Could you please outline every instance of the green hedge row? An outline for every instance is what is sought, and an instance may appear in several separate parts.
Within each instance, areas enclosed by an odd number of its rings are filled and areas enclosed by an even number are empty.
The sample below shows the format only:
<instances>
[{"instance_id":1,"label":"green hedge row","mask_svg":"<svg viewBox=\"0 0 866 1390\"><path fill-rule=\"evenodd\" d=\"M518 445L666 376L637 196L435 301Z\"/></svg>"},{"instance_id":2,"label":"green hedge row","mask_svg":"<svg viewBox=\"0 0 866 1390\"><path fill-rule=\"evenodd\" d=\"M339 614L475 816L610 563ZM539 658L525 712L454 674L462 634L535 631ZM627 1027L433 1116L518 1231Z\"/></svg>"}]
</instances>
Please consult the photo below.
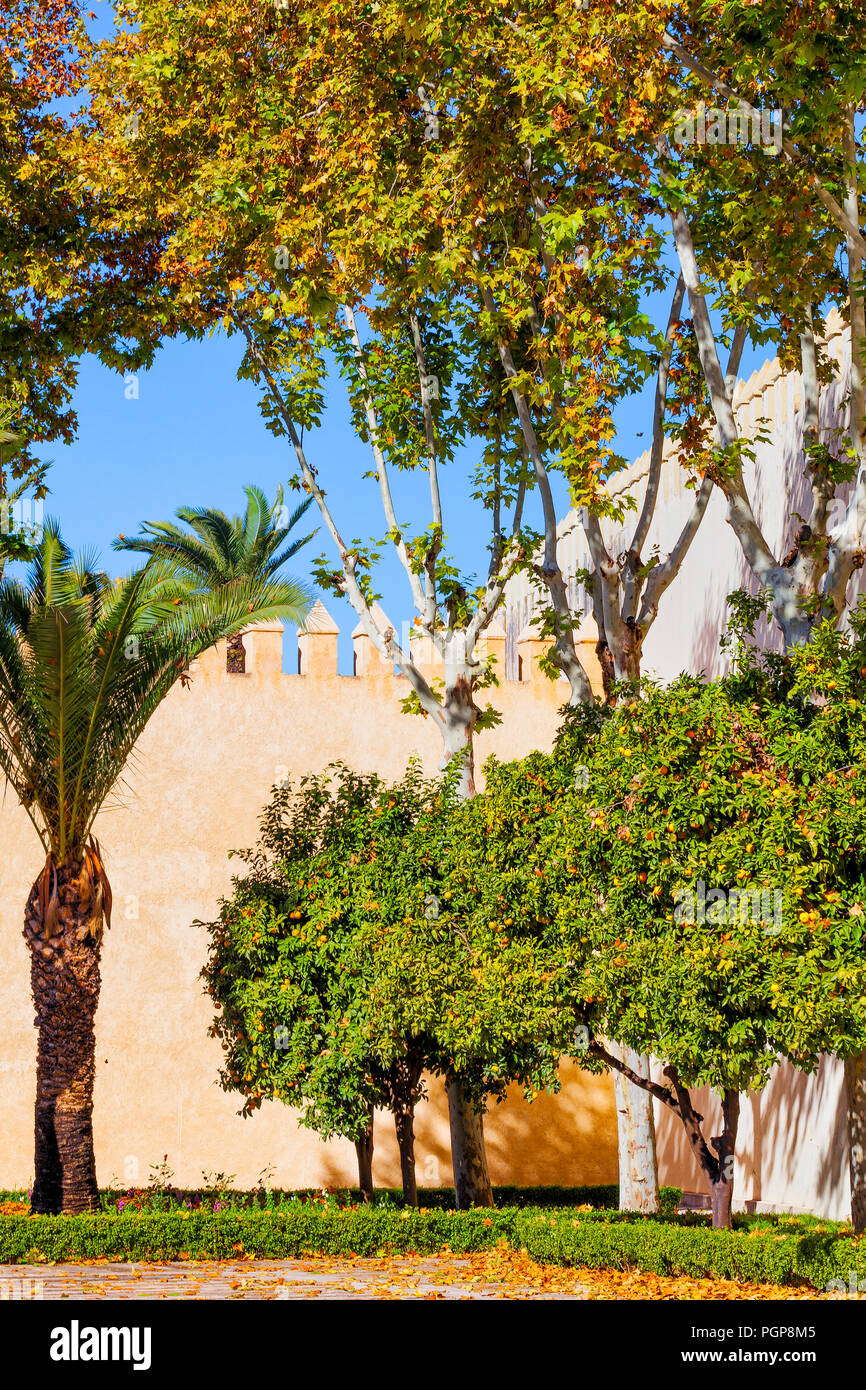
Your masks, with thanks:
<instances>
[{"instance_id":1,"label":"green hedge row","mask_svg":"<svg viewBox=\"0 0 866 1390\"><path fill-rule=\"evenodd\" d=\"M617 1183L566 1187L551 1186L529 1187L505 1186L494 1188L494 1200L497 1208L569 1208L587 1205L597 1209L613 1210L618 1206L619 1192ZM419 1203L425 1208L454 1209L454 1188L427 1189L422 1187L419 1191ZM664 1186L659 1189L661 1212L674 1214L682 1196L682 1188ZM389 1190L390 1196L402 1202L402 1190ZM357 1202L360 1195L355 1189L352 1195Z\"/></svg>"},{"instance_id":2,"label":"green hedge row","mask_svg":"<svg viewBox=\"0 0 866 1390\"><path fill-rule=\"evenodd\" d=\"M389 1208L330 1209L299 1205L296 1210L268 1212L229 1210L218 1214L170 1212L65 1217L11 1216L0 1219L0 1264L58 1262L103 1258L125 1262L188 1259L284 1258L314 1255L332 1256L421 1253L434 1253L447 1247L455 1253L482 1250L504 1240L540 1261L575 1267L629 1269L666 1274L735 1279L758 1283L809 1284L821 1290L832 1279L866 1279L866 1242L834 1228L789 1231L773 1224L725 1232L710 1231L703 1219L697 1217L646 1219L615 1212L574 1213L514 1208L462 1212Z\"/></svg>"},{"instance_id":3,"label":"green hedge row","mask_svg":"<svg viewBox=\"0 0 866 1390\"><path fill-rule=\"evenodd\" d=\"M516 1212L479 1209L460 1213L441 1211L417 1212L410 1209L320 1209L299 1204L296 1210L267 1212L233 1210L217 1213L183 1212L84 1215L75 1217L13 1216L0 1219L0 1263L71 1262L80 1259L108 1258L123 1261L173 1260L181 1257L228 1260L245 1254L259 1258L285 1258L309 1255L375 1255L385 1250L403 1253L414 1251L433 1253L447 1246L456 1251L478 1250L512 1237Z\"/></svg>"},{"instance_id":4,"label":"green hedge row","mask_svg":"<svg viewBox=\"0 0 866 1390\"><path fill-rule=\"evenodd\" d=\"M616 1184L578 1186L498 1187L493 1191L497 1208L526 1207L559 1208L589 1205L595 1208L616 1209L618 1202L618 1188ZM219 1200L229 1206L241 1209L262 1209L267 1202L263 1190L172 1189L171 1194L159 1193L156 1189L145 1188L136 1190L146 1200L162 1199L166 1205L180 1205L181 1200ZM455 1195L453 1187L419 1189L419 1198L423 1208L454 1210ZM322 1189L302 1189L294 1190L272 1189L268 1197L273 1207L288 1203L321 1199ZM357 1205L362 1198L358 1188L348 1188L329 1192L329 1198L339 1205ZM681 1197L681 1188L661 1187L660 1192L661 1207L664 1212L675 1211ZM375 1202L392 1202L403 1205L402 1189L378 1188L375 1193ZM113 1210L115 1203L126 1195L126 1189L102 1189L100 1194L105 1210ZM0 1203L26 1200L26 1194L20 1190L0 1190Z\"/></svg>"},{"instance_id":5,"label":"green hedge row","mask_svg":"<svg viewBox=\"0 0 866 1390\"><path fill-rule=\"evenodd\" d=\"M847 1289L853 1272L857 1280L866 1280L866 1240L854 1240L849 1230L842 1234L839 1227L786 1231L781 1223L751 1224L732 1231L713 1231L704 1218L682 1218L676 1221L619 1219L622 1215L611 1213L608 1219L561 1215L550 1217L539 1215L521 1222L520 1242L536 1260L579 1268L632 1269L664 1275L679 1275L781 1285L807 1285L824 1290L830 1280L841 1279Z\"/></svg>"}]
</instances>

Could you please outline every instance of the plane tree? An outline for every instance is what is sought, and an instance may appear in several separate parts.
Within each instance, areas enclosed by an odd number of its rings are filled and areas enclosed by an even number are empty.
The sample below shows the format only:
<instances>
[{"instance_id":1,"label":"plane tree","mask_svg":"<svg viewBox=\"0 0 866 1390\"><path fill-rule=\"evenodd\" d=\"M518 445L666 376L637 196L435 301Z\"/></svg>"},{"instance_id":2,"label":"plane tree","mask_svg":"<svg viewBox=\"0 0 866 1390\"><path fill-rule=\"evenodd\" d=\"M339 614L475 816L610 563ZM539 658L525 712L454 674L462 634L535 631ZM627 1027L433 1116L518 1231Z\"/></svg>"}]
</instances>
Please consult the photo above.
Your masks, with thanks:
<instances>
[{"instance_id":1,"label":"plane tree","mask_svg":"<svg viewBox=\"0 0 866 1390\"><path fill-rule=\"evenodd\" d=\"M72 401L80 356L91 350L117 368L148 363L148 347L130 343L129 334L137 315L137 287L150 271L147 246L124 237L104 215L99 198L83 177L78 155L85 68L93 52L80 0L8 0L0 14L0 403L3 409L0 443L0 497L13 504L29 491L38 500L46 494L46 465L36 459L42 445L72 440L77 423ZM0 534L3 553L12 558L13 535L7 519Z\"/></svg>"},{"instance_id":2,"label":"plane tree","mask_svg":"<svg viewBox=\"0 0 866 1390\"><path fill-rule=\"evenodd\" d=\"M715 24L697 23L692 40L685 36L668 48L686 81L682 96L694 108L700 99L725 100L724 143L691 143L678 148L667 133L657 137L658 188L668 215L699 344L700 360L713 408L718 444L711 471L727 502L728 518L756 584L766 591L770 615L785 644L809 641L813 625L830 616L839 621L848 609L850 583L861 564L864 527L864 336L862 260L865 249L859 227L858 186L863 177L856 118L866 91L866 54L858 28L845 6L818 9L809 3L792 7L768 6L747 17L728 4L706 7ZM744 479L745 446L724 390L711 314L715 305L726 309L742 285L753 296L784 365L802 374L807 515L798 515L799 499L791 490L784 496L786 554L774 553ZM834 374L822 344L823 323L830 306L836 306L849 323L851 347L847 437L819 429L820 394ZM731 119L725 119L740 107L769 106L779 111L779 147L745 149L729 142ZM800 479L791 478L782 487L795 488Z\"/></svg>"},{"instance_id":3,"label":"plane tree","mask_svg":"<svg viewBox=\"0 0 866 1390\"><path fill-rule=\"evenodd\" d=\"M533 563L540 536L526 525L526 493L539 488L548 535L552 491L547 467L527 449L519 411L480 288L472 229L504 217L510 236L497 283L517 321L526 319L526 279L538 258L532 211L539 185L527 169L521 102L502 63L481 72L482 38L467 47L450 20L436 59L441 72L456 72L456 87L433 96L417 75L419 52L412 35L383 22L371 44L369 15L333 7L326 27L312 8L287 11L240 3L228 7L217 28L195 7L164 3L121 10L135 27L101 49L89 73L92 124L82 154L95 197L113 206L118 235L149 245L158 274L139 297L143 336L201 335L221 325L245 345L241 373L261 383L267 424L288 441L296 462L295 484L315 499L337 556L317 571L321 583L347 596L375 650L407 678L410 700L441 731L444 761L457 760L463 796L474 793L473 735L497 716L474 698L494 679L482 643L512 574ZM567 370L581 373L591 390L561 426L573 443L572 485L594 492L598 438L609 427L604 398L639 377L644 367L637 286L655 275L652 239L630 235L640 216L619 201L605 153L563 127L548 102L543 118L550 140L542 178L568 202L572 219L609 227L609 269L587 290L575 252L559 286L567 310L560 331ZM376 606L374 563L380 543L348 536L311 429L320 421L326 371L336 360L347 379L355 427L370 448L386 532L404 570L415 613L414 629L442 658L441 688L431 681L411 643L386 624ZM463 571L447 553L440 473L470 447L476 460L464 487L486 513L487 551L480 579ZM449 1089L454 1121L455 1165L478 1180L459 1200L490 1200L482 1133L454 1081ZM430 501L424 522L406 525L396 483L404 470L423 477ZM576 656L571 614L554 633L557 651L583 699L592 689ZM580 141L587 161L586 177L576 182L566 146ZM623 304L635 320L635 332L622 335L615 321ZM438 140L449 154L444 164L430 157ZM434 172L428 191L415 175L429 166ZM125 135L134 113L136 138ZM212 117L217 88L221 115Z\"/></svg>"}]
</instances>

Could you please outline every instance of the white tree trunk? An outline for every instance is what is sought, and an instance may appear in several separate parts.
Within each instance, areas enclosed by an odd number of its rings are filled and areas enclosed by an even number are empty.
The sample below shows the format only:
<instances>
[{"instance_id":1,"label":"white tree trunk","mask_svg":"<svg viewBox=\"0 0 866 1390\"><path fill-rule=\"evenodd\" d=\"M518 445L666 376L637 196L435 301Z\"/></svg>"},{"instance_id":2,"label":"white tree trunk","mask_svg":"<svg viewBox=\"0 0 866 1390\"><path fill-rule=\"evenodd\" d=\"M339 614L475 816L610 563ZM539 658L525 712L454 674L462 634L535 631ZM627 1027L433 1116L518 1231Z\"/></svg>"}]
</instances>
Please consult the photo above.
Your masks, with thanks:
<instances>
[{"instance_id":1,"label":"white tree trunk","mask_svg":"<svg viewBox=\"0 0 866 1390\"><path fill-rule=\"evenodd\" d=\"M445 663L445 689L439 713L439 724L444 745L443 766L447 766L456 756L461 759L457 794L463 799L470 799L476 792L474 777L474 728L479 713L472 696L472 670L465 631L452 631L443 652ZM493 1197L484 1139L483 1120L467 1099L457 1079L447 1085L455 1198L458 1209L474 1206L493 1207Z\"/></svg>"},{"instance_id":2,"label":"white tree trunk","mask_svg":"<svg viewBox=\"0 0 866 1390\"><path fill-rule=\"evenodd\" d=\"M651 1094L626 1079L617 1071L613 1071L617 1114L619 1169L619 1206L621 1210L652 1214L659 1211L659 1196L653 1104ZM650 1079L649 1058L616 1043L610 1043L608 1049L633 1071Z\"/></svg>"},{"instance_id":3,"label":"white tree trunk","mask_svg":"<svg viewBox=\"0 0 866 1390\"><path fill-rule=\"evenodd\" d=\"M859 544L866 513L866 390L866 363L864 359L864 340L866 336L866 314L862 292L863 260L859 249L849 234L848 245L851 332L851 434L859 465L854 493L849 507L848 528L848 551ZM866 1232L866 1051L845 1061L845 1074L847 1095L852 1222L855 1233ZM856 144L854 132L854 113L851 109L846 140L846 155L850 162L845 209L855 228L859 230L859 199L856 178ZM843 596L848 582L839 582L839 590Z\"/></svg>"},{"instance_id":4,"label":"white tree trunk","mask_svg":"<svg viewBox=\"0 0 866 1390\"><path fill-rule=\"evenodd\" d=\"M473 666L468 650L467 635L464 630L452 630L442 645L445 668L445 688L438 712L438 720L443 743L443 770L456 758L460 759L461 770L458 785L458 794L461 799L469 799L476 794L474 775L474 731L479 712L472 695Z\"/></svg>"},{"instance_id":5,"label":"white tree trunk","mask_svg":"<svg viewBox=\"0 0 866 1390\"><path fill-rule=\"evenodd\" d=\"M439 729L444 744L443 768L456 756L462 758L457 790L464 799L475 795L473 735L479 712L472 698L473 679L481 668L474 655L475 642L501 600L509 570L492 570L485 596L469 629L449 627L445 634L437 625L435 561L439 541L428 552L424 581L412 562L398 525L391 492L386 458L380 445L378 419L372 396L365 388L365 412L384 512L426 633L438 647L445 663L445 694L441 701L390 627L380 631L356 574L358 557L344 541L313 470L309 465L290 409L250 327L239 314L232 317L244 335L293 446L307 490L313 496L339 554L343 572L343 589L370 641L381 655L395 663L409 682L423 710ZM457 1081L448 1087L454 1171L458 1205L493 1205L481 1118L467 1102ZM428 451L434 526L442 530L435 443L425 362L417 317L410 315L418 363ZM367 389L369 379L353 309L344 305L360 380ZM515 511L512 539L516 541L522 512L522 490Z\"/></svg>"}]
</instances>

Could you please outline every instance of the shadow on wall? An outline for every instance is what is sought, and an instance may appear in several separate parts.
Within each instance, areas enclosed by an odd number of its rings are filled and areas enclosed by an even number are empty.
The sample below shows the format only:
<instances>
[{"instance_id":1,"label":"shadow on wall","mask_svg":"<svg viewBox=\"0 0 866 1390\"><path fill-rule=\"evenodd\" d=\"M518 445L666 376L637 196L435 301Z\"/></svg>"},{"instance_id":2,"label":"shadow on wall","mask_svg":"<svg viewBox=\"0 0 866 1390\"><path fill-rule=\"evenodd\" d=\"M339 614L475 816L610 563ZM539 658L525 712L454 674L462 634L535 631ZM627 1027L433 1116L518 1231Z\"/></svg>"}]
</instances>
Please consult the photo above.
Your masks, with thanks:
<instances>
[{"instance_id":1,"label":"shadow on wall","mask_svg":"<svg viewBox=\"0 0 866 1390\"><path fill-rule=\"evenodd\" d=\"M774 424L770 439L756 445L757 463L754 475L747 467L747 484L757 521L771 548L781 560L792 550L800 521L810 515L812 500L803 442L803 407ZM723 510L718 518L705 518L703 540L710 545L718 538L720 546L715 555L717 590L708 593L705 609L694 631L687 668L713 674L727 667L727 660L719 653L719 638L728 622L727 594L739 588L756 597L759 585L729 527L721 530ZM822 390L820 408L821 438L826 442L837 443L847 424L846 380L838 380ZM781 633L775 622L761 619L756 628L756 643L761 649L781 651ZM849 501L854 484L841 484L831 511L831 526L840 520ZM866 572L860 571L854 574L848 592L852 606L866 590Z\"/></svg>"},{"instance_id":2,"label":"shadow on wall","mask_svg":"<svg viewBox=\"0 0 866 1390\"><path fill-rule=\"evenodd\" d=\"M512 1086L504 1103L493 1105L484 1122L492 1185L579 1185L617 1182L617 1135L612 1083L606 1078L585 1073L571 1063L561 1067L562 1090L556 1095L543 1093L527 1104L519 1087ZM453 1185L447 1102L441 1078L429 1078L429 1096L416 1110L416 1171L419 1188ZM377 1187L400 1187L400 1168L392 1116L377 1111L374 1132L374 1182ZM347 1183L347 1165L331 1146L322 1155L323 1186L340 1187ZM357 1169L351 1165L351 1184L357 1185Z\"/></svg>"},{"instance_id":3,"label":"shadow on wall","mask_svg":"<svg viewBox=\"0 0 866 1390\"><path fill-rule=\"evenodd\" d=\"M810 1211L831 1219L847 1219L849 1211L846 1105L843 1066L836 1058L823 1058L816 1074L806 1075L786 1063L775 1068L765 1089L743 1095L735 1174L735 1207L754 1200L763 1207ZM660 1181L694 1192L708 1193L707 1183L694 1156L681 1121L663 1106L657 1104L656 1115ZM703 1131L709 1136L719 1132L720 1100L706 1088L693 1092L695 1108L708 1119Z\"/></svg>"}]
</instances>

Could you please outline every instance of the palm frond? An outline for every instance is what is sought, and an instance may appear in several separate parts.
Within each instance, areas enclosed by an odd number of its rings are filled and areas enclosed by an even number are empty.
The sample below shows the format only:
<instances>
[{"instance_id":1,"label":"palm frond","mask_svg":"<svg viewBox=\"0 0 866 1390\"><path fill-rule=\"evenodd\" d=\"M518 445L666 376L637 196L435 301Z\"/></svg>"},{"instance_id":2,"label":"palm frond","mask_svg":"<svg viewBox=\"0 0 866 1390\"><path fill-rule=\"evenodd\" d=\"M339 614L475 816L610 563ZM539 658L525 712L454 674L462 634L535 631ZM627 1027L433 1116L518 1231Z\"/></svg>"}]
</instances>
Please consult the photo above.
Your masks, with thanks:
<instances>
[{"instance_id":1,"label":"palm frond","mask_svg":"<svg viewBox=\"0 0 866 1390\"><path fill-rule=\"evenodd\" d=\"M263 532L267 530L268 523L272 519L273 513L262 490L254 485L249 485L244 488L247 499L247 512L243 527L243 544L246 551L251 551L259 540Z\"/></svg>"},{"instance_id":2,"label":"palm frond","mask_svg":"<svg viewBox=\"0 0 866 1390\"><path fill-rule=\"evenodd\" d=\"M140 570L115 584L95 568L92 557L74 558L55 527L45 529L27 582L0 582L0 766L48 849L59 858L81 853L98 811L117 784L145 725L193 659L216 642L261 621L276 618L302 621L313 601L308 588L297 581L257 571L208 587L197 585L170 548L156 550Z\"/></svg>"},{"instance_id":3,"label":"palm frond","mask_svg":"<svg viewBox=\"0 0 866 1390\"><path fill-rule=\"evenodd\" d=\"M229 517L218 509L182 507L176 512L179 524L172 522L145 523L138 538L115 541L115 547L148 554L150 564L158 558L174 563L179 595L185 585L187 594L209 592L245 576L274 580L280 577L285 565L316 532L294 539L291 533L312 503L313 498L305 498L284 522L283 490L279 487L274 503L270 506L263 491L253 484L244 487L247 504L245 516ZM302 583L285 578L296 587L293 595L287 595L285 617L294 623L307 594L311 605L314 597Z\"/></svg>"}]
</instances>

